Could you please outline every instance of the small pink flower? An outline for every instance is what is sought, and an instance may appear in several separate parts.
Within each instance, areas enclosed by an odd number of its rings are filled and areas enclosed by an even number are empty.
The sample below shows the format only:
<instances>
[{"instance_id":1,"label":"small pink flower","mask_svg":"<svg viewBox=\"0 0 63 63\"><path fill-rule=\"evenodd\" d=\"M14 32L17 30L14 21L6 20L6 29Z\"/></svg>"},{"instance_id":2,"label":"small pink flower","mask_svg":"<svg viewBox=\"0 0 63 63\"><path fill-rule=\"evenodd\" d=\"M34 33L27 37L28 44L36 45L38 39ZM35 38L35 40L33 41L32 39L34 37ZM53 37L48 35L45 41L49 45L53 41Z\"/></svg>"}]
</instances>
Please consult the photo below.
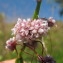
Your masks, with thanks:
<instances>
[{"instance_id":1,"label":"small pink flower","mask_svg":"<svg viewBox=\"0 0 63 63\"><path fill-rule=\"evenodd\" d=\"M21 26L24 27L25 27L25 23L21 23Z\"/></svg>"},{"instance_id":2,"label":"small pink flower","mask_svg":"<svg viewBox=\"0 0 63 63\"><path fill-rule=\"evenodd\" d=\"M39 27L38 23L37 25L34 26L35 29L38 29Z\"/></svg>"},{"instance_id":3,"label":"small pink flower","mask_svg":"<svg viewBox=\"0 0 63 63\"><path fill-rule=\"evenodd\" d=\"M40 28L38 31L39 34L42 34L44 31L45 30Z\"/></svg>"},{"instance_id":4,"label":"small pink flower","mask_svg":"<svg viewBox=\"0 0 63 63\"><path fill-rule=\"evenodd\" d=\"M32 29L32 34L38 33L36 32L38 31L34 29L33 31Z\"/></svg>"},{"instance_id":5,"label":"small pink flower","mask_svg":"<svg viewBox=\"0 0 63 63\"><path fill-rule=\"evenodd\" d=\"M51 27L55 24L55 21L51 16L48 20L48 26Z\"/></svg>"},{"instance_id":6,"label":"small pink flower","mask_svg":"<svg viewBox=\"0 0 63 63\"><path fill-rule=\"evenodd\" d=\"M13 51L16 47L16 42L15 37L11 38L10 39L6 41L6 48Z\"/></svg>"}]
</instances>

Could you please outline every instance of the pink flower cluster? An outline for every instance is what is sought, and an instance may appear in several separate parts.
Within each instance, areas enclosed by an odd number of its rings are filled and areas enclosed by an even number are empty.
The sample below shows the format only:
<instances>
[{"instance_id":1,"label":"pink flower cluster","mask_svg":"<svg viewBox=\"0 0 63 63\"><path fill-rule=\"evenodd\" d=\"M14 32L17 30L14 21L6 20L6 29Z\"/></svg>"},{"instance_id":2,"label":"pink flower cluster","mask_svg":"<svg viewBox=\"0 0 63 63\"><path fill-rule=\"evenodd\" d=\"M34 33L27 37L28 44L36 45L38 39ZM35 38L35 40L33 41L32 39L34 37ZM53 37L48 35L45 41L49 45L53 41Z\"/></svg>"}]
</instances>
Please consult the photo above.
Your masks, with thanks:
<instances>
[{"instance_id":1,"label":"pink flower cluster","mask_svg":"<svg viewBox=\"0 0 63 63\"><path fill-rule=\"evenodd\" d=\"M10 50L14 50L14 49L16 45L16 41L20 41L24 43L26 43L30 41L30 40L34 40L38 39L43 36L44 36L44 33L45 35L48 31L50 26L51 27L54 25L55 21L54 19L50 17L48 20L42 19L37 19L31 20L33 19L26 19L28 20L18 18L18 20L16 24L12 30L12 34L15 35L15 39L12 38L6 42L7 46L7 48L12 49ZM14 43L15 43L15 44L14 45Z\"/></svg>"},{"instance_id":2,"label":"pink flower cluster","mask_svg":"<svg viewBox=\"0 0 63 63\"><path fill-rule=\"evenodd\" d=\"M10 39L6 41L6 49L13 50L16 48L16 42L15 37L11 38Z\"/></svg>"},{"instance_id":3,"label":"pink flower cluster","mask_svg":"<svg viewBox=\"0 0 63 63\"><path fill-rule=\"evenodd\" d=\"M46 20L40 19L36 19L32 20L30 19L24 20L18 19L17 23L12 30L13 34L15 35L17 40L21 40L25 41L23 40L28 41L30 38L30 40L34 39L34 40L41 37L41 35L42 37L44 33L45 34L48 30L48 22Z\"/></svg>"}]
</instances>

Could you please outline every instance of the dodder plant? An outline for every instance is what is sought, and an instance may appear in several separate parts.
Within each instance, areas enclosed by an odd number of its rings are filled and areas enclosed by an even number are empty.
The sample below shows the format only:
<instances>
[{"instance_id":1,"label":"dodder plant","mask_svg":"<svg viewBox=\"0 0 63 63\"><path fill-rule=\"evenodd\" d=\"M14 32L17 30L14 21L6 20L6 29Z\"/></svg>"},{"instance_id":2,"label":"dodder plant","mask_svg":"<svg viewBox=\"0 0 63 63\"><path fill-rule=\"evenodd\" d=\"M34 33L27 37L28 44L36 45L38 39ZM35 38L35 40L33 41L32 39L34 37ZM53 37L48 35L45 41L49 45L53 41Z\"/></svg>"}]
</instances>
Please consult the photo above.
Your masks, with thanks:
<instances>
[{"instance_id":1,"label":"dodder plant","mask_svg":"<svg viewBox=\"0 0 63 63\"><path fill-rule=\"evenodd\" d=\"M17 60L16 58L16 63L23 63L23 60L22 55L26 47L30 48L30 50L31 50L35 53L36 57L40 63L55 63L54 59L50 56L47 54L47 49L44 42L43 41L43 36L47 34L48 30L50 30L51 27L55 24L55 20L51 17L48 19L42 18L38 18L38 16L40 8L41 2L43 0L37 0L37 6L35 10L34 15L32 19L26 19L28 20L18 18L18 20L16 24L12 30L12 35L13 33L14 37L9 39L9 40L6 41L6 48L12 50L10 51L16 50L16 51L18 55ZM46 56L43 56L38 53L35 49L37 42L39 42L42 46L42 50L45 50ZM19 53L17 51L16 45L17 47L17 45L21 45L22 48L21 49ZM43 54L43 51L42 52Z\"/></svg>"}]
</instances>

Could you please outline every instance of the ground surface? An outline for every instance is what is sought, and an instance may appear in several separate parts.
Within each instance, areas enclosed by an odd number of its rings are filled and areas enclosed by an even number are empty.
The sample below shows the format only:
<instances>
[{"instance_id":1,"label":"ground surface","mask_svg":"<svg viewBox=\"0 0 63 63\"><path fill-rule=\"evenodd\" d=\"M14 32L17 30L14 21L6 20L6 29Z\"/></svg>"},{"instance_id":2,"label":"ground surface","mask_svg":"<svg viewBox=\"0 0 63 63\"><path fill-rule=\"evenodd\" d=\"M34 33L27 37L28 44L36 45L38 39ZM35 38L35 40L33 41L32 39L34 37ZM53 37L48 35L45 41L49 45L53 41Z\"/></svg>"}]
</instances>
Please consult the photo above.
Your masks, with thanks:
<instances>
[{"instance_id":1,"label":"ground surface","mask_svg":"<svg viewBox=\"0 0 63 63\"><path fill-rule=\"evenodd\" d=\"M15 59L10 59L12 60L8 60L0 62L1 63L15 63ZM25 61L24 63L26 63Z\"/></svg>"},{"instance_id":2,"label":"ground surface","mask_svg":"<svg viewBox=\"0 0 63 63\"><path fill-rule=\"evenodd\" d=\"M13 60L8 60L0 62L1 63L15 63L15 59L11 59Z\"/></svg>"}]
</instances>

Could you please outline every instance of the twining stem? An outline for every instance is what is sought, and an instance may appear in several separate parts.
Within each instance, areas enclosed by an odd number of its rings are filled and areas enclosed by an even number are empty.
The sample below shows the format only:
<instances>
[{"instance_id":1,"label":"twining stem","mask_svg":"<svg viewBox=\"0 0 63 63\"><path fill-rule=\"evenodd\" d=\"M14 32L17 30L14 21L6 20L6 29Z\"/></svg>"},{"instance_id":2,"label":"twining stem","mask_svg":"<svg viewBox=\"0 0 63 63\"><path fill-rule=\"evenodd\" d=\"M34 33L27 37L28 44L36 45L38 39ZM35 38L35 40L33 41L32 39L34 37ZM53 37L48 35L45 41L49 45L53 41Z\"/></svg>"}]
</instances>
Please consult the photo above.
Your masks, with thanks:
<instances>
[{"instance_id":1,"label":"twining stem","mask_svg":"<svg viewBox=\"0 0 63 63\"><path fill-rule=\"evenodd\" d=\"M48 55L47 50L47 49L43 40L43 36L41 40L37 40L37 42L39 42L41 44L42 48L42 57L45 50L45 54Z\"/></svg>"},{"instance_id":2,"label":"twining stem","mask_svg":"<svg viewBox=\"0 0 63 63\"><path fill-rule=\"evenodd\" d=\"M42 0L37 0L37 4L36 8L34 12L33 19L37 19L38 17L41 4Z\"/></svg>"},{"instance_id":3,"label":"twining stem","mask_svg":"<svg viewBox=\"0 0 63 63\"><path fill-rule=\"evenodd\" d=\"M43 40L43 36L41 41L43 50L42 53L42 55L45 50L46 55L48 55L47 50L47 49Z\"/></svg>"}]
</instances>

